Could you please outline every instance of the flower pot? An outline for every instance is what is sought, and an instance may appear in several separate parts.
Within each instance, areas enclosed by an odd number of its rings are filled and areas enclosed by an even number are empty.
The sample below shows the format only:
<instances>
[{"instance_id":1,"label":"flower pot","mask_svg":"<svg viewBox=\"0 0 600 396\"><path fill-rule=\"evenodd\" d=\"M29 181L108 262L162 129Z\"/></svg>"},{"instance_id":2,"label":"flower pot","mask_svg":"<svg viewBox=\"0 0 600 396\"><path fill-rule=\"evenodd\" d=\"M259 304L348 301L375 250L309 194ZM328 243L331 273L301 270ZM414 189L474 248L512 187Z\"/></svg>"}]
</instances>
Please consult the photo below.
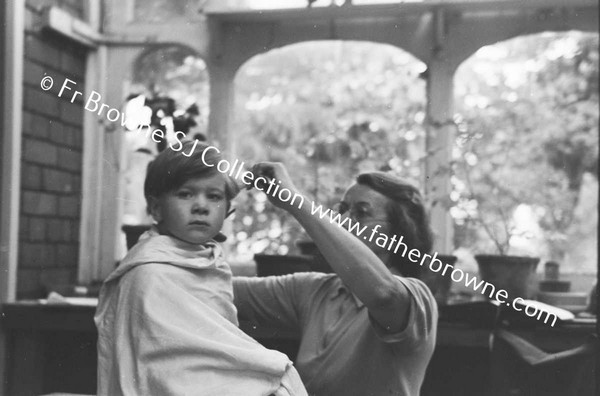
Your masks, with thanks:
<instances>
[{"instance_id":1,"label":"flower pot","mask_svg":"<svg viewBox=\"0 0 600 396\"><path fill-rule=\"evenodd\" d=\"M535 293L535 273L536 267L540 259L536 257L514 256L490 255L474 255L478 264L480 276L484 281L488 282L494 286L496 291L503 289L507 291L509 300L521 297L525 299L532 298ZM486 291L486 295L489 299L489 287Z\"/></svg>"},{"instance_id":2,"label":"flower pot","mask_svg":"<svg viewBox=\"0 0 600 396\"><path fill-rule=\"evenodd\" d=\"M121 229L125 233L126 237L126 244L128 250L132 248L138 241L140 236L145 232L151 228L151 225L123 225Z\"/></svg>"},{"instance_id":3,"label":"flower pot","mask_svg":"<svg viewBox=\"0 0 600 396\"><path fill-rule=\"evenodd\" d=\"M257 276L261 277L283 275L299 272L310 272L310 263L312 260L310 256L292 255L281 255L259 254L255 254L254 258L257 268Z\"/></svg>"},{"instance_id":4,"label":"flower pot","mask_svg":"<svg viewBox=\"0 0 600 396\"><path fill-rule=\"evenodd\" d=\"M296 246L300 249L301 254L310 256L314 257L310 264L311 271L317 272L330 273L334 273L330 265L325 259L314 242L310 240L301 240L296 242Z\"/></svg>"},{"instance_id":5,"label":"flower pot","mask_svg":"<svg viewBox=\"0 0 600 396\"><path fill-rule=\"evenodd\" d=\"M441 271L437 272L431 271L428 266L424 266L421 273L421 279L430 289L438 305L446 305L447 303L451 285L451 279L449 273L444 276ZM437 257L442 263L454 266L457 260L457 257L452 255L438 255Z\"/></svg>"}]
</instances>

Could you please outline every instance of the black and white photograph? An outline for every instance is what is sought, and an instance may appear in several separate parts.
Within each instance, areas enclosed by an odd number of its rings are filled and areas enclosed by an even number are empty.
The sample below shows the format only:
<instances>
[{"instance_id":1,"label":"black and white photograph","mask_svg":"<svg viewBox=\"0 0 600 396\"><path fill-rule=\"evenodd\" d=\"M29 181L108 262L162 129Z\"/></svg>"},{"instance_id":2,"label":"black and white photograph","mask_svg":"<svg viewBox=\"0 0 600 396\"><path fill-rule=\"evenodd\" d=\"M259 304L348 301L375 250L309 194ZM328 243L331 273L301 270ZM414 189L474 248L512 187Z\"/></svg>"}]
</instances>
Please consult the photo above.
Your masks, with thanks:
<instances>
[{"instance_id":1,"label":"black and white photograph","mask_svg":"<svg viewBox=\"0 0 600 396\"><path fill-rule=\"evenodd\" d=\"M599 249L599 0L4 0L0 6L0 396L600 396Z\"/></svg>"}]
</instances>

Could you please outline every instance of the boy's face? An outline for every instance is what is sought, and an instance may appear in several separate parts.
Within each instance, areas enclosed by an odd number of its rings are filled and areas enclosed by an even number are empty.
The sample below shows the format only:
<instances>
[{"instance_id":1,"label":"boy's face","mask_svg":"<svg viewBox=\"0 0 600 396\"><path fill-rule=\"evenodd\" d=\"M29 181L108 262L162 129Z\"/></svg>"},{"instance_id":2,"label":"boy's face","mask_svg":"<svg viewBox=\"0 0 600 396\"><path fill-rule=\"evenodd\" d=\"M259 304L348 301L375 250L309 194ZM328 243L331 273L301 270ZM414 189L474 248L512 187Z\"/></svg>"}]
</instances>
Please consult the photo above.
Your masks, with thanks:
<instances>
[{"instance_id":1,"label":"boy's face","mask_svg":"<svg viewBox=\"0 0 600 396\"><path fill-rule=\"evenodd\" d=\"M178 188L164 194L158 198L150 198L150 212L158 224L160 234L170 235L189 243L202 244L215 236L221 229L226 216L228 203L226 198L225 181L223 175L218 173L190 179Z\"/></svg>"}]
</instances>

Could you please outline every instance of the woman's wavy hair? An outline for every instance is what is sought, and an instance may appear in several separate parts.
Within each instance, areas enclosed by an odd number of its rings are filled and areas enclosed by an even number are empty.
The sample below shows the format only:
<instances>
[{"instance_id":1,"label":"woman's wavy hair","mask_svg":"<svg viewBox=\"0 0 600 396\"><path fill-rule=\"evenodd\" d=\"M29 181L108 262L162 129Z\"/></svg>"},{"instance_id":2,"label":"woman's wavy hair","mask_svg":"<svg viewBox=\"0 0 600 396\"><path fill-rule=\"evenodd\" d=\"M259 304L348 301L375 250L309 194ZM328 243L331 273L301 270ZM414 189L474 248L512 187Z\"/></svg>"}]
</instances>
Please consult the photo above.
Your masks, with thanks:
<instances>
[{"instance_id":1,"label":"woman's wavy hair","mask_svg":"<svg viewBox=\"0 0 600 396\"><path fill-rule=\"evenodd\" d=\"M371 172L361 174L357 177L356 183L367 186L385 196L390 200L386 208L388 219L391 225L391 233L399 238L403 235L403 241L408 247L407 251L418 249L422 255L431 252L433 245L433 235L430 224L429 217L422 195L417 188L410 183L402 179L383 172ZM391 257L391 265L399 271L403 276L419 278L421 273L421 264L410 261L407 257L402 255L403 250L399 249L397 253Z\"/></svg>"}]
</instances>

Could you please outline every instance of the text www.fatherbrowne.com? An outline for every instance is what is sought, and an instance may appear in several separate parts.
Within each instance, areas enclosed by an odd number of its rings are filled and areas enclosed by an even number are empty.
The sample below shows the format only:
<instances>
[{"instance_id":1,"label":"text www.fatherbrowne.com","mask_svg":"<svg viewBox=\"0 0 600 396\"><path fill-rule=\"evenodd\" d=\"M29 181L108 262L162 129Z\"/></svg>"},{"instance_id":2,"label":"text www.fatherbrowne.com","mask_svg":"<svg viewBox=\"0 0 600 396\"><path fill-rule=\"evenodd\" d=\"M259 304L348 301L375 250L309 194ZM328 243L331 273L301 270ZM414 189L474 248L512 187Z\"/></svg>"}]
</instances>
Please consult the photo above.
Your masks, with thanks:
<instances>
[{"instance_id":1,"label":"text www.fatherbrowne.com","mask_svg":"<svg viewBox=\"0 0 600 396\"><path fill-rule=\"evenodd\" d=\"M381 225L377 225L368 231L368 226L362 226L357 222L353 222L351 218L340 214L328 208L324 209L323 207L312 202L311 214L319 217L348 230L355 235L371 242L375 239L375 244L380 247L396 254L400 253L404 257L415 263L420 262L421 267L427 263L430 270L436 273L442 271L441 276L446 276L447 272L452 280L458 283L464 281L465 286L502 304L510 306L517 311L522 311L529 317L548 323L553 327L558 319L556 315L527 303L523 298L519 297L510 300L507 291L503 289L496 290L495 286L459 269L438 259L438 253L434 251L434 255L424 254L418 249L409 250L407 245L403 242L404 237L395 235L390 236L378 231Z\"/></svg>"},{"instance_id":2,"label":"text www.fatherbrowne.com","mask_svg":"<svg viewBox=\"0 0 600 396\"><path fill-rule=\"evenodd\" d=\"M370 242L375 240L376 245L396 254L401 250L402 256L415 263L420 262L421 267L427 262L430 270L437 273L441 271L444 277L449 270L451 279L455 282L460 282L464 280L465 285L480 293L507 305L518 311L524 311L528 317L535 317L540 321L545 315L544 324L551 320L551 327L555 324L557 319L557 315L531 305L520 297L509 300L507 291L503 289L496 290L493 285L439 260L436 251L432 256L428 254L423 254L417 249L408 250L408 246L403 241L404 237L394 235L390 237L384 233L378 231L379 225L374 227L366 234L368 226L361 226L359 222L354 222L349 218L329 209L325 209L311 201L311 214L327 220ZM297 205L300 209L306 201L303 196L286 188L280 188L280 182L273 179L269 181L263 177L257 177L252 172L243 170L245 164L237 160L232 163L226 160L221 160L216 166L217 170L237 179L241 179L245 185L251 186L292 205ZM91 91L85 103L85 110L95 113L99 116L105 116L110 123L119 121L123 127L128 121L126 115L118 109L101 102L102 98L99 92ZM57 97L63 97L73 103L79 95L83 97L83 92L72 89L78 84L74 81L65 78L58 93ZM150 125L138 125L138 131L146 130L148 135L156 142L165 138L164 133L160 128L150 132ZM52 77L45 74L40 81L41 90L48 91L55 85ZM169 145L175 151L180 151L183 146L180 138L186 135L182 132L175 132L176 145ZM219 151L215 146L205 148L202 156L203 160L206 152L212 150ZM181 154L189 157L196 147L195 143L190 152ZM215 166L210 163L206 166Z\"/></svg>"}]
</instances>

